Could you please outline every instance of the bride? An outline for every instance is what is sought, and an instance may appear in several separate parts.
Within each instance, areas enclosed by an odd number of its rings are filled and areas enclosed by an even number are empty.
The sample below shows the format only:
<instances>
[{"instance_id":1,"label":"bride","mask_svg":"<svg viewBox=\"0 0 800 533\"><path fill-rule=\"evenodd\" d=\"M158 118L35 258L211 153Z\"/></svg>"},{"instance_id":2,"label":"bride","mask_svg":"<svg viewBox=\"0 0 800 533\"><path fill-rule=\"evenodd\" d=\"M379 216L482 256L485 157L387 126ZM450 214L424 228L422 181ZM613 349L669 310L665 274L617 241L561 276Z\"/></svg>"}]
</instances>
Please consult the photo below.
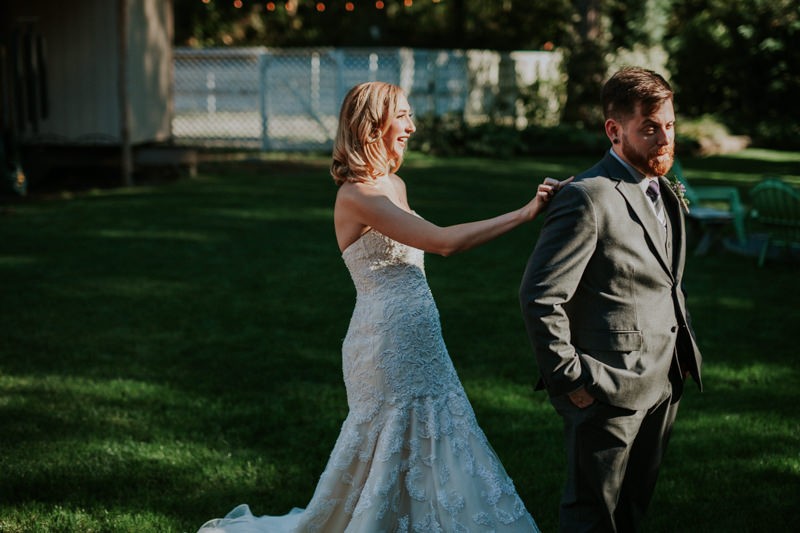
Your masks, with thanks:
<instances>
[{"instance_id":1,"label":"bride","mask_svg":"<svg viewBox=\"0 0 800 533\"><path fill-rule=\"evenodd\" d=\"M454 368L442 337L438 313L425 277L423 255L425 251L445 256L478 246L534 218L563 183L549 178L539 185L535 197L521 208L489 219L441 228L417 215L408 204L404 182L397 174L410 136L416 130L406 96L398 86L373 81L356 86L344 97L330 171L338 188L334 211L334 225L338 244L357 290L356 303L342 350L344 376L349 412L314 494L306 509L294 509L285 516L254 516L247 505L239 505L224 518L211 520L200 529L201 533L224 532L471 532L475 531L524 532L539 530L481 429Z\"/></svg>"}]
</instances>

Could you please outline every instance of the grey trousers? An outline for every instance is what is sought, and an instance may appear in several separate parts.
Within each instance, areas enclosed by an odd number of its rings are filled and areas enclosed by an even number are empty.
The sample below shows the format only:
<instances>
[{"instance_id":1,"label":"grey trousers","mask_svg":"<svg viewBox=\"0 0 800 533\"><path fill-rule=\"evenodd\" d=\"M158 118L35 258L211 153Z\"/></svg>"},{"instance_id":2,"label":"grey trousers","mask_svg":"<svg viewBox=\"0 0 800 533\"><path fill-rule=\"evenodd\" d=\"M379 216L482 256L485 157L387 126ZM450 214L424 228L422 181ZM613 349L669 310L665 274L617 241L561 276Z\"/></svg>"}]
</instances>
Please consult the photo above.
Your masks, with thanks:
<instances>
[{"instance_id":1,"label":"grey trousers","mask_svg":"<svg viewBox=\"0 0 800 533\"><path fill-rule=\"evenodd\" d=\"M615 533L631 533L637 531L653 494L660 467L677 412L683 383L675 381L675 387L668 381L658 402L649 409L636 411L596 402L582 410L572 404L566 395L552 398L551 402L563 419L567 458L568 474L560 508L560 531L566 533L592 532Z\"/></svg>"}]
</instances>

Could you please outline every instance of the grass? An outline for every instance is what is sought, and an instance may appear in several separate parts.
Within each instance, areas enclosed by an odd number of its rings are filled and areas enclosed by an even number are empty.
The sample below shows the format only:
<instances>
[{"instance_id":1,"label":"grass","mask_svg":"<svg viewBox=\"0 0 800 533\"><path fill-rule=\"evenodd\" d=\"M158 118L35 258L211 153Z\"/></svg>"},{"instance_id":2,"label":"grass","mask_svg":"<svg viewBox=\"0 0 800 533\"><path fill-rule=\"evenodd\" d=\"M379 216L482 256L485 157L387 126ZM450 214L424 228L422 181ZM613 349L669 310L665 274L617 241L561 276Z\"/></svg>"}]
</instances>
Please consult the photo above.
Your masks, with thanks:
<instances>
[{"instance_id":1,"label":"grass","mask_svg":"<svg viewBox=\"0 0 800 533\"><path fill-rule=\"evenodd\" d=\"M232 161L205 165L197 179L125 189L97 189L8 202L0 215L0 513L0 532L91 531L193 531L206 519L222 515L238 503L248 502L257 514L282 514L309 501L347 410L339 353L355 294L335 244L331 221L334 190L323 158L268 158L258 161ZM798 325L796 265L774 262L759 270L754 259L718 252L686 261L689 304L705 360L705 393L688 389L647 522L646 531L784 531L800 521L800 373L793 334ZM519 280L539 226L539 220L480 248L449 259L427 256L427 273L440 309L446 342L481 424L543 531L555 531L564 467L559 419L542 393L533 393L536 368L523 328L516 297ZM438 159L412 155L403 170L413 208L441 225L488 216L519 206L544 175L563 177L594 162L592 158L518 160ZM685 172L693 184L720 183L738 185L746 202L748 188L766 174L781 174L800 185L800 154L750 150L733 156L683 160Z\"/></svg>"}]
</instances>

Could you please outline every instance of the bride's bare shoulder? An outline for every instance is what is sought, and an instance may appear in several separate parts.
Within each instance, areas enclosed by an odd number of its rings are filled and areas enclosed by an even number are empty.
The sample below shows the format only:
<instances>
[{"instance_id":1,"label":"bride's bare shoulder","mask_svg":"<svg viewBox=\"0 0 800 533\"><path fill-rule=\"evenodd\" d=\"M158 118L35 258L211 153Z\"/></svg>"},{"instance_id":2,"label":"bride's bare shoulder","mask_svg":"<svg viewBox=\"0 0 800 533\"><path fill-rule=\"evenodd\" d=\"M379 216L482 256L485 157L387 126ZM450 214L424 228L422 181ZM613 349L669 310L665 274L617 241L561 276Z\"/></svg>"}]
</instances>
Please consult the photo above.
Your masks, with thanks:
<instances>
[{"instance_id":1,"label":"bride's bare shoulder","mask_svg":"<svg viewBox=\"0 0 800 533\"><path fill-rule=\"evenodd\" d=\"M377 197L387 196L387 192L380 180L372 180L368 181L360 181L346 182L340 185L337 194L337 202L341 201L348 202L355 202L373 199Z\"/></svg>"},{"instance_id":2,"label":"bride's bare shoulder","mask_svg":"<svg viewBox=\"0 0 800 533\"><path fill-rule=\"evenodd\" d=\"M384 175L368 181L343 183L337 193L336 208L341 209L352 209L359 210L364 209L384 211L391 206L410 212L406 198L405 183L396 175L391 175Z\"/></svg>"},{"instance_id":3,"label":"bride's bare shoulder","mask_svg":"<svg viewBox=\"0 0 800 533\"><path fill-rule=\"evenodd\" d=\"M334 206L334 214L339 218L353 213L360 212L373 202L378 196L377 192L372 184L361 182L345 182L340 185L336 195Z\"/></svg>"}]
</instances>

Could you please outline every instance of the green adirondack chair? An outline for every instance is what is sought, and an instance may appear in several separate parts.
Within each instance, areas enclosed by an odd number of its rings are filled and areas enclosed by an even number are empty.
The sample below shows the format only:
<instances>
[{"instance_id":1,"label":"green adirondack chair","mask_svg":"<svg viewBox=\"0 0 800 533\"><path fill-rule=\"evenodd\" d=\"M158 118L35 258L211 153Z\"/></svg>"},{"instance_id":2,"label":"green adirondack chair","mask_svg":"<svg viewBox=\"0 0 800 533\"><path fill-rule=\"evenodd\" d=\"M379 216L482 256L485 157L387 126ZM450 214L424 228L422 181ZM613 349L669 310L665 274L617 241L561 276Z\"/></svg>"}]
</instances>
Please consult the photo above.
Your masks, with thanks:
<instances>
[{"instance_id":1,"label":"green adirondack chair","mask_svg":"<svg viewBox=\"0 0 800 533\"><path fill-rule=\"evenodd\" d=\"M769 246L773 244L786 247L787 252L792 245L800 245L800 191L777 177L766 177L751 190L749 194L751 205L750 215L753 222L766 231L766 238L760 250L758 264L763 266Z\"/></svg>"},{"instance_id":2,"label":"green adirondack chair","mask_svg":"<svg viewBox=\"0 0 800 533\"><path fill-rule=\"evenodd\" d=\"M692 186L684 175L681 163L676 158L671 171L683 185L685 189L684 195L689 202L689 210L688 217L701 232L700 240L695 250L698 255L707 252L714 235L725 226L732 224L736 238L739 244L744 244L746 240L745 227L745 211L737 188L730 186Z\"/></svg>"}]
</instances>

